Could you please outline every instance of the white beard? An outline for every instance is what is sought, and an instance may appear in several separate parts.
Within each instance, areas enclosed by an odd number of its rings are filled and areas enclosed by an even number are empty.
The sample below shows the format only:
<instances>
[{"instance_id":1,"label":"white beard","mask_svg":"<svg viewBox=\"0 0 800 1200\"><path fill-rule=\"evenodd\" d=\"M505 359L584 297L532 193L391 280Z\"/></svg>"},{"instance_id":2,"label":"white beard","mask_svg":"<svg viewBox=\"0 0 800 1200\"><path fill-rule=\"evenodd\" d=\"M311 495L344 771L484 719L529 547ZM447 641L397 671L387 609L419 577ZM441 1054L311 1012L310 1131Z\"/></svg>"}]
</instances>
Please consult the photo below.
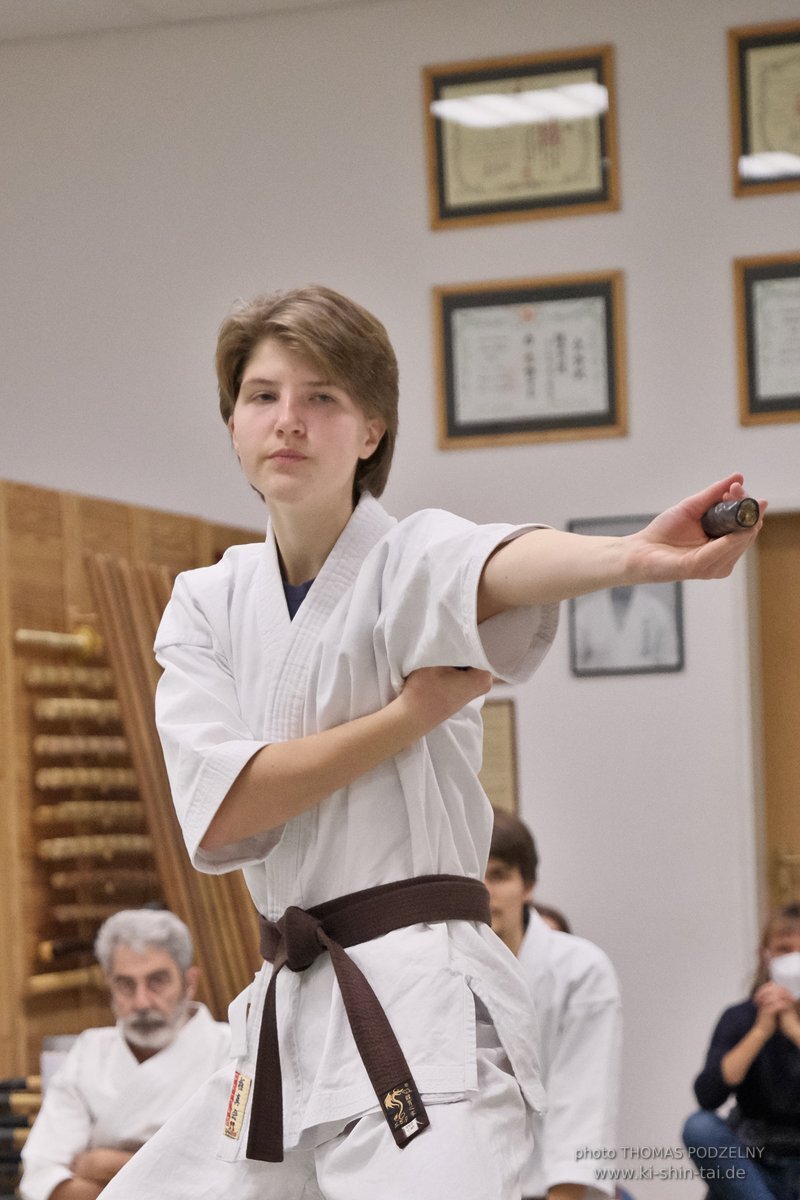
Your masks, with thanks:
<instances>
[{"instance_id":1,"label":"white beard","mask_svg":"<svg viewBox=\"0 0 800 1200\"><path fill-rule=\"evenodd\" d=\"M117 1028L127 1042L140 1049L155 1051L163 1049L173 1041L179 1030L188 1019L190 1000L184 997L178 1004L172 1016L168 1018L150 1009L136 1012L117 1019Z\"/></svg>"}]
</instances>

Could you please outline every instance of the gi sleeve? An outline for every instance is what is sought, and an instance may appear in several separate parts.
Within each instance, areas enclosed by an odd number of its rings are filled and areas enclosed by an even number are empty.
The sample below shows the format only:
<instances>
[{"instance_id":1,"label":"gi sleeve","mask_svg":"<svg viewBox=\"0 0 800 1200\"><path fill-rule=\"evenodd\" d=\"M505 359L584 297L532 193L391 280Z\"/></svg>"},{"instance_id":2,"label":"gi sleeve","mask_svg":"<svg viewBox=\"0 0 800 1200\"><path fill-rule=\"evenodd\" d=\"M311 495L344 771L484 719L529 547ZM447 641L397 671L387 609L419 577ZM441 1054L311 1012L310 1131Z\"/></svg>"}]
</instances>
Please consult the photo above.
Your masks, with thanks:
<instances>
[{"instance_id":1,"label":"gi sleeve","mask_svg":"<svg viewBox=\"0 0 800 1200\"><path fill-rule=\"evenodd\" d=\"M753 1023L754 1017L747 1022L747 1006L735 1006L722 1014L713 1032L704 1067L694 1082L694 1091L701 1108L712 1111L723 1105L734 1089L723 1078L721 1068L722 1059L745 1035Z\"/></svg>"},{"instance_id":2,"label":"gi sleeve","mask_svg":"<svg viewBox=\"0 0 800 1200\"><path fill-rule=\"evenodd\" d=\"M22 1200L46 1200L59 1184L74 1177L70 1166L75 1156L90 1147L93 1121L80 1081L79 1063L80 1047L77 1042L48 1086L39 1112L21 1153L23 1169L19 1190Z\"/></svg>"},{"instance_id":3,"label":"gi sleeve","mask_svg":"<svg viewBox=\"0 0 800 1200\"><path fill-rule=\"evenodd\" d=\"M548 1107L544 1119L543 1172L548 1189L560 1183L582 1184L592 1190L589 1194L613 1193L615 1184L597 1181L596 1167L606 1159L585 1154L586 1147L606 1152L615 1148L621 1063L621 1004L617 979L610 961L600 949L593 946L595 954L571 989L562 1017L557 1044L551 1062L546 1084Z\"/></svg>"},{"instance_id":4,"label":"gi sleeve","mask_svg":"<svg viewBox=\"0 0 800 1200\"><path fill-rule=\"evenodd\" d=\"M485 563L498 547L541 526L478 525L446 512L427 510L399 523L397 535L389 539L384 575L384 595L377 634L384 639L389 661L398 677L392 680L396 689L411 671L424 666L470 666L487 670L503 681L517 683L529 678L541 661L555 638L559 605L534 605L510 609L477 625L477 591Z\"/></svg>"},{"instance_id":5,"label":"gi sleeve","mask_svg":"<svg viewBox=\"0 0 800 1200\"><path fill-rule=\"evenodd\" d=\"M193 866L206 873L219 874L261 861L281 837L283 826L214 851L205 851L199 846L220 804L245 765L267 743L255 737L241 715L235 680L225 651L213 634L210 624L194 602L184 577L179 576L155 639L156 657L163 670L156 694L156 720L176 811Z\"/></svg>"}]
</instances>

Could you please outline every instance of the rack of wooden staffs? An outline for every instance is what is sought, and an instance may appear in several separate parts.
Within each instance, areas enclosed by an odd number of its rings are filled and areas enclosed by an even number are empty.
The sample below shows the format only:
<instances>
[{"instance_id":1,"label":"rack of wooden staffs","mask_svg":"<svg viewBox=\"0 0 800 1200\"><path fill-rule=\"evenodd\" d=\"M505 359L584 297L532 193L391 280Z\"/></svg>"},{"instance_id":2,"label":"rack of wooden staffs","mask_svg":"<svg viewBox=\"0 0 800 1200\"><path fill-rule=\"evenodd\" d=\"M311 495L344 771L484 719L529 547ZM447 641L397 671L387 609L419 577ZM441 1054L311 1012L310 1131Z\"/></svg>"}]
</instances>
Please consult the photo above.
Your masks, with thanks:
<instances>
[{"instance_id":1,"label":"rack of wooden staffs","mask_svg":"<svg viewBox=\"0 0 800 1200\"><path fill-rule=\"evenodd\" d=\"M29 1129L38 1114L41 1104L41 1078L37 1076L0 1079L0 1200L14 1197L21 1175L21 1153L27 1139Z\"/></svg>"},{"instance_id":2,"label":"rack of wooden staffs","mask_svg":"<svg viewBox=\"0 0 800 1200\"><path fill-rule=\"evenodd\" d=\"M33 812L37 856L49 872L48 930L37 944L37 961L50 970L38 970L28 980L29 996L104 984L103 973L93 960L93 940L100 923L121 908L161 902L187 921L202 969L204 997L217 1018L224 1018L229 1003L249 982L258 964L256 915L240 873L217 877L202 876L191 867L174 810L153 716L155 687L160 673L151 650L155 632L172 586L165 570L93 556L86 562L103 633L86 624L71 633L18 629L14 639L20 653L39 656L24 668L25 683L33 694L32 777L36 800Z\"/></svg>"},{"instance_id":3,"label":"rack of wooden staffs","mask_svg":"<svg viewBox=\"0 0 800 1200\"><path fill-rule=\"evenodd\" d=\"M152 844L114 688L113 672L106 661L102 637L92 626L83 625L73 632L21 629L14 634L17 653L23 660L22 678L30 695L32 815L35 850L47 881L47 901L36 943L36 966L28 981L27 994L38 996L84 988L104 988L104 976L94 960L93 941L101 922L121 908L163 902L163 889L154 865Z\"/></svg>"}]
</instances>

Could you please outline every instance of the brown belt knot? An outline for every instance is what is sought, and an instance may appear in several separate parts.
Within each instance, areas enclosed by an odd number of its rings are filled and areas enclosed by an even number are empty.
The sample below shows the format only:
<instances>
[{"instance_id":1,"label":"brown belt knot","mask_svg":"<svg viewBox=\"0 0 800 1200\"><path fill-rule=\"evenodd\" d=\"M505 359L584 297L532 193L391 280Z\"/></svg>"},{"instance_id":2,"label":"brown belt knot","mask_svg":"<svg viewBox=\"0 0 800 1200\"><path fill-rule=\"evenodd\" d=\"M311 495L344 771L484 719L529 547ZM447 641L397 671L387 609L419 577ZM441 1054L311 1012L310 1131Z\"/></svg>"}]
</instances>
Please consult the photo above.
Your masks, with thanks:
<instances>
[{"instance_id":1,"label":"brown belt knot","mask_svg":"<svg viewBox=\"0 0 800 1200\"><path fill-rule=\"evenodd\" d=\"M411 924L463 920L490 923L488 893L481 881L458 876L432 875L387 884L346 895L305 910L291 905L276 923L260 916L260 948L263 957L273 965L264 1005L254 1079L247 1158L270 1162L283 1161L282 1085L277 1027L276 979L284 965L297 972L305 970L326 951L330 955L355 1043L397 1145L402 1148L430 1124L406 1060L384 1011L368 981L343 948L373 939Z\"/></svg>"}]
</instances>

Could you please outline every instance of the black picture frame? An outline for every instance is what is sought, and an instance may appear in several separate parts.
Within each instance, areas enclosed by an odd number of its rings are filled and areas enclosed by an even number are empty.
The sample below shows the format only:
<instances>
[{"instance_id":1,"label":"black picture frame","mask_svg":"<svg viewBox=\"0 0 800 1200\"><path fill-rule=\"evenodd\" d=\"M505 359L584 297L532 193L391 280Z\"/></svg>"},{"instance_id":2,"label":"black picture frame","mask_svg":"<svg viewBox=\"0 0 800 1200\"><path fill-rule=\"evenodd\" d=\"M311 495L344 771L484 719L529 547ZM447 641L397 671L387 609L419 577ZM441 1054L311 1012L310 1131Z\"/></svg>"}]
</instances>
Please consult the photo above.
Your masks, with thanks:
<instances>
[{"instance_id":1,"label":"black picture frame","mask_svg":"<svg viewBox=\"0 0 800 1200\"><path fill-rule=\"evenodd\" d=\"M734 260L734 277L740 421L743 425L800 421L800 254L775 254Z\"/></svg>"},{"instance_id":2,"label":"black picture frame","mask_svg":"<svg viewBox=\"0 0 800 1200\"><path fill-rule=\"evenodd\" d=\"M569 646L570 668L573 675L581 678L680 672L685 666L682 585L678 582L645 584L622 588L607 589L571 599L569 603ZM653 520L652 515L606 517L571 520L568 524L569 531L589 535L623 536L637 531Z\"/></svg>"},{"instance_id":3,"label":"black picture frame","mask_svg":"<svg viewBox=\"0 0 800 1200\"><path fill-rule=\"evenodd\" d=\"M616 210L620 207L613 46L605 45L430 66L422 71L428 153L428 185L431 227L436 230L466 225L546 217L559 217ZM606 110L580 114L558 113L548 117L531 112L531 120L518 119L498 128L470 128L436 113L437 105L456 96L531 94L544 89L560 94L577 85L592 88L605 100Z\"/></svg>"},{"instance_id":4,"label":"black picture frame","mask_svg":"<svg viewBox=\"0 0 800 1200\"><path fill-rule=\"evenodd\" d=\"M800 20L734 28L728 31L728 42L732 184L734 196L741 197L800 188L800 127L797 120L797 105L800 101L800 90L796 81L800 65Z\"/></svg>"},{"instance_id":5,"label":"black picture frame","mask_svg":"<svg viewBox=\"0 0 800 1200\"><path fill-rule=\"evenodd\" d=\"M439 448L448 449L554 440L623 436L627 433L623 275L617 271L563 277L442 286L434 289L434 334L437 362Z\"/></svg>"}]
</instances>

